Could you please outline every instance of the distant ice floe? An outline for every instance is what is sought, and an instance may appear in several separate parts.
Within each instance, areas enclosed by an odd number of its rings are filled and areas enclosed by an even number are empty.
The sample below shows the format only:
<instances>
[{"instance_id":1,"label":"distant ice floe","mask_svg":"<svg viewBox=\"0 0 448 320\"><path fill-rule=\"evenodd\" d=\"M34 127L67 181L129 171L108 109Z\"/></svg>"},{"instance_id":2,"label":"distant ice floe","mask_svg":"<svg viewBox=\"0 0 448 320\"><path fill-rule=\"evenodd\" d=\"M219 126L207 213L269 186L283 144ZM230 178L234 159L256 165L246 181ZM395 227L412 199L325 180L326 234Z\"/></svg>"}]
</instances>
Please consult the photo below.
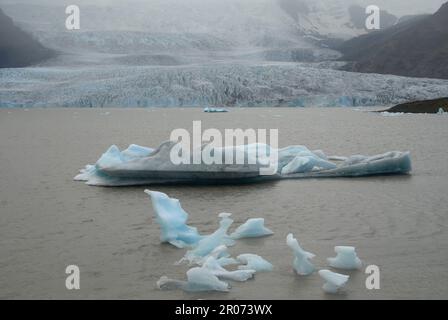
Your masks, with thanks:
<instances>
[{"instance_id":1,"label":"distant ice floe","mask_svg":"<svg viewBox=\"0 0 448 320\"><path fill-rule=\"evenodd\" d=\"M356 155L347 157L337 156L328 156L321 150L310 151L307 147L298 145L280 149L276 149L264 144L251 144L242 146L218 148L209 146L205 144L192 152L190 164L174 164L171 160L171 151L178 143L168 140L155 149L132 145L124 151L120 151L117 146L111 146L94 165L86 165L74 179L78 181L85 181L88 185L105 186L120 186L162 184L192 184L201 183L216 184L234 182L257 182L269 180L334 177L355 177L386 174L408 174L411 170L411 160L409 152L394 151L372 156ZM203 163L193 164L194 152L200 152L205 148L209 148L211 153L224 155L230 148L232 152L243 151L246 159L255 163L238 165L233 164L207 164ZM264 175L260 172L266 168L274 168L273 175ZM278 153L278 159L268 156L274 153Z\"/></svg>"},{"instance_id":2,"label":"distant ice floe","mask_svg":"<svg viewBox=\"0 0 448 320\"><path fill-rule=\"evenodd\" d=\"M332 272L328 270L321 270L318 272L321 278L325 280L325 282L322 288L326 293L335 294L339 292L339 290L345 286L349 279L349 276Z\"/></svg>"},{"instance_id":3,"label":"distant ice floe","mask_svg":"<svg viewBox=\"0 0 448 320\"><path fill-rule=\"evenodd\" d=\"M345 246L337 246L334 248L337 256L333 258L329 258L327 259L331 267L348 270L356 270L362 268L362 262L357 255L355 247Z\"/></svg>"},{"instance_id":4,"label":"distant ice floe","mask_svg":"<svg viewBox=\"0 0 448 320\"><path fill-rule=\"evenodd\" d=\"M293 234L288 234L286 241L287 245L293 250L294 255L293 266L295 271L300 275L304 276L311 275L316 269L310 260L315 257L315 255L302 249L297 240L294 238Z\"/></svg>"},{"instance_id":5,"label":"distant ice floe","mask_svg":"<svg viewBox=\"0 0 448 320\"><path fill-rule=\"evenodd\" d=\"M228 112L228 110L223 108L217 108L207 107L203 109L203 112L208 113L224 113Z\"/></svg>"}]
</instances>

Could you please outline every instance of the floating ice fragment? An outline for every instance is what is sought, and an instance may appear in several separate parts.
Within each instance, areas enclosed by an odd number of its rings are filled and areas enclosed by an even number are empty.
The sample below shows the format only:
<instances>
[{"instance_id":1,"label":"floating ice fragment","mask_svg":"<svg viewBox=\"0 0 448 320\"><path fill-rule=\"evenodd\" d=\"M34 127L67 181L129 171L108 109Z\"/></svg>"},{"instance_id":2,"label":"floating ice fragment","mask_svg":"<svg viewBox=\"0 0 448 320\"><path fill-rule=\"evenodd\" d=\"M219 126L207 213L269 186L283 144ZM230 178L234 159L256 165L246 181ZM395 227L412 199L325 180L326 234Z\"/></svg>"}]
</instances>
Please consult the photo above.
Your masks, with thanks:
<instances>
[{"instance_id":1,"label":"floating ice fragment","mask_svg":"<svg viewBox=\"0 0 448 320\"><path fill-rule=\"evenodd\" d=\"M227 110L228 109L218 108L207 107L203 109L203 112L210 113L224 113L229 111Z\"/></svg>"},{"instance_id":2,"label":"floating ice fragment","mask_svg":"<svg viewBox=\"0 0 448 320\"><path fill-rule=\"evenodd\" d=\"M220 280L214 273L209 270L201 267L195 267L187 271L187 281L183 281L171 279L163 275L157 282L158 289L165 290L181 289L188 292L218 291L228 292L230 288L229 284L225 282Z\"/></svg>"},{"instance_id":3,"label":"floating ice fragment","mask_svg":"<svg viewBox=\"0 0 448 320\"><path fill-rule=\"evenodd\" d=\"M315 270L314 265L309 261L316 256L309 252L304 251L300 246L297 240L293 236L293 234L288 234L286 242L289 247L293 250L295 257L293 263L294 270L300 275L304 275L304 276L312 274Z\"/></svg>"},{"instance_id":4,"label":"floating ice fragment","mask_svg":"<svg viewBox=\"0 0 448 320\"><path fill-rule=\"evenodd\" d=\"M211 252L211 253L206 256L205 257L196 259L195 263L199 265L203 265L208 258L212 257L216 259L220 266L225 266L238 264L238 262L236 259L232 258L228 252L228 247L225 245L221 245L217 247Z\"/></svg>"},{"instance_id":5,"label":"floating ice fragment","mask_svg":"<svg viewBox=\"0 0 448 320\"><path fill-rule=\"evenodd\" d=\"M221 218L219 225L219 228L213 233L209 235L203 237L192 250L187 251L186 255L177 263L182 263L183 261L187 261L191 264L196 263L206 256L210 254L214 249L223 244L227 246L234 244L234 241L228 236L227 232L233 221L230 217L232 215L229 213L222 213L218 216Z\"/></svg>"},{"instance_id":6,"label":"floating ice fragment","mask_svg":"<svg viewBox=\"0 0 448 320\"><path fill-rule=\"evenodd\" d=\"M272 231L264 226L264 218L253 218L248 220L243 224L241 225L229 236L233 239L251 238L272 235L273 233Z\"/></svg>"},{"instance_id":7,"label":"floating ice fragment","mask_svg":"<svg viewBox=\"0 0 448 320\"><path fill-rule=\"evenodd\" d=\"M329 258L327 259L331 267L348 270L354 270L362 268L362 261L358 257L356 253L355 247L345 246L336 246L334 249L337 254L337 256L333 258Z\"/></svg>"},{"instance_id":8,"label":"floating ice fragment","mask_svg":"<svg viewBox=\"0 0 448 320\"><path fill-rule=\"evenodd\" d=\"M182 208L178 199L174 199L161 192L146 190L145 191L151 198L154 211L156 215L156 222L160 225L161 231L160 238L161 242L167 242L179 248L189 247L197 244L202 237L198 233L196 228L188 226L186 223L188 219L188 214Z\"/></svg>"},{"instance_id":9,"label":"floating ice fragment","mask_svg":"<svg viewBox=\"0 0 448 320\"><path fill-rule=\"evenodd\" d=\"M238 256L237 255L237 260L245 264L239 266L238 269L243 270L255 270L256 272L267 271L272 271L273 269L273 265L269 262L261 257L261 256L254 254L242 254Z\"/></svg>"},{"instance_id":10,"label":"floating ice fragment","mask_svg":"<svg viewBox=\"0 0 448 320\"><path fill-rule=\"evenodd\" d=\"M442 107L441 108L440 107L437 113L437 114L442 115L444 115L446 113Z\"/></svg>"},{"instance_id":11,"label":"floating ice fragment","mask_svg":"<svg viewBox=\"0 0 448 320\"><path fill-rule=\"evenodd\" d=\"M347 282L349 278L349 276L336 273L332 272L328 270L321 270L317 273L319 273L320 277L324 279L326 281L323 286L322 289L327 293L334 294L338 292L342 287L344 287Z\"/></svg>"},{"instance_id":12,"label":"floating ice fragment","mask_svg":"<svg viewBox=\"0 0 448 320\"><path fill-rule=\"evenodd\" d=\"M295 258L293 264L294 269L298 274L302 276L306 276L312 274L316 270L314 266L310 261L315 255L302 249L300 246L298 241L294 237L291 232L286 238L286 244L293 250Z\"/></svg>"},{"instance_id":13,"label":"floating ice fragment","mask_svg":"<svg viewBox=\"0 0 448 320\"><path fill-rule=\"evenodd\" d=\"M209 257L205 262L201 268L208 270L219 278L224 279L242 282L247 280L253 277L257 270L251 269L247 269L231 271L224 269L214 257Z\"/></svg>"}]
</instances>

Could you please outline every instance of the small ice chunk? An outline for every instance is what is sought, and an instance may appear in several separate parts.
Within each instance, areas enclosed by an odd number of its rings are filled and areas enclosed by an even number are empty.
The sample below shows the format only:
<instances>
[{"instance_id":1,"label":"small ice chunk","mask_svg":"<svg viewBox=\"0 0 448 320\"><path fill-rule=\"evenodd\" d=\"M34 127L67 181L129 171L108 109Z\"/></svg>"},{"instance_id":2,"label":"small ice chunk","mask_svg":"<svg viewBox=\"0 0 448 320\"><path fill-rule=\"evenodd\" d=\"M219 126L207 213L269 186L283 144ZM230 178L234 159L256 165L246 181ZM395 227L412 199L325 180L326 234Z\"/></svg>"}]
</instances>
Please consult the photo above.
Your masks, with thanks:
<instances>
[{"instance_id":1,"label":"small ice chunk","mask_svg":"<svg viewBox=\"0 0 448 320\"><path fill-rule=\"evenodd\" d=\"M234 241L228 236L227 232L233 221L230 217L232 215L229 213L222 213L218 216L221 218L219 225L219 228L213 233L209 235L202 238L193 249L188 251L185 255L178 263L185 261L187 261L191 264L196 263L206 256L210 254L214 249L223 244L227 246L234 244Z\"/></svg>"},{"instance_id":2,"label":"small ice chunk","mask_svg":"<svg viewBox=\"0 0 448 320\"><path fill-rule=\"evenodd\" d=\"M332 272L328 270L321 270L317 273L319 273L320 277L326 281L323 286L322 289L327 293L334 294L338 292L342 287L344 287L349 279L349 276Z\"/></svg>"},{"instance_id":3,"label":"small ice chunk","mask_svg":"<svg viewBox=\"0 0 448 320\"><path fill-rule=\"evenodd\" d=\"M440 107L437 113L437 114L442 115L444 115L446 113L442 107Z\"/></svg>"},{"instance_id":4,"label":"small ice chunk","mask_svg":"<svg viewBox=\"0 0 448 320\"><path fill-rule=\"evenodd\" d=\"M220 280L213 272L205 268L199 267L195 267L187 271L187 281L183 281L171 279L163 275L157 282L158 289L165 290L181 289L188 292L218 291L228 292L230 288L229 284L225 282Z\"/></svg>"},{"instance_id":5,"label":"small ice chunk","mask_svg":"<svg viewBox=\"0 0 448 320\"><path fill-rule=\"evenodd\" d=\"M242 254L238 256L237 255L237 260L244 264L239 266L238 269L243 270L254 270L258 272L265 271L272 271L273 269L273 265L269 262L261 257L261 256L254 254Z\"/></svg>"},{"instance_id":6,"label":"small ice chunk","mask_svg":"<svg viewBox=\"0 0 448 320\"><path fill-rule=\"evenodd\" d=\"M183 210L178 199L171 198L161 192L146 190L144 191L151 197L153 208L156 215L156 222L160 225L161 231L160 238L161 242L167 242L179 248L191 247L198 243L202 237L198 232L196 228L188 226L186 223L188 219L188 213Z\"/></svg>"},{"instance_id":7,"label":"small ice chunk","mask_svg":"<svg viewBox=\"0 0 448 320\"><path fill-rule=\"evenodd\" d=\"M264 218L252 218L247 220L244 224L241 225L229 236L233 239L251 238L258 237L268 236L274 233L269 229L264 226L264 222L265 222Z\"/></svg>"},{"instance_id":8,"label":"small ice chunk","mask_svg":"<svg viewBox=\"0 0 448 320\"><path fill-rule=\"evenodd\" d=\"M203 109L203 112L210 113L223 113L228 112L228 110L223 108L215 108L211 107L207 107Z\"/></svg>"},{"instance_id":9,"label":"small ice chunk","mask_svg":"<svg viewBox=\"0 0 448 320\"><path fill-rule=\"evenodd\" d=\"M298 241L294 238L293 234L288 234L286 242L289 247L293 250L295 257L293 263L294 270L300 275L304 275L304 276L312 274L315 270L314 265L309 261L316 256L309 252L304 251L300 246Z\"/></svg>"},{"instance_id":10,"label":"small ice chunk","mask_svg":"<svg viewBox=\"0 0 448 320\"><path fill-rule=\"evenodd\" d=\"M337 256L333 258L329 258L327 259L331 267L348 270L354 270L362 268L362 262L357 256L355 247L345 246L336 246L334 249L337 254Z\"/></svg>"},{"instance_id":11,"label":"small ice chunk","mask_svg":"<svg viewBox=\"0 0 448 320\"><path fill-rule=\"evenodd\" d=\"M221 245L217 247L211 252L211 253L203 258L197 260L196 263L199 265L203 265L208 258L211 257L215 258L218 262L220 266L236 265L239 262L235 259L231 257L228 251L228 247L225 245Z\"/></svg>"},{"instance_id":12,"label":"small ice chunk","mask_svg":"<svg viewBox=\"0 0 448 320\"><path fill-rule=\"evenodd\" d=\"M246 281L251 278L257 271L253 269L249 269L230 271L224 269L214 257L209 257L205 262L201 268L208 270L219 278L224 279L242 282Z\"/></svg>"}]
</instances>

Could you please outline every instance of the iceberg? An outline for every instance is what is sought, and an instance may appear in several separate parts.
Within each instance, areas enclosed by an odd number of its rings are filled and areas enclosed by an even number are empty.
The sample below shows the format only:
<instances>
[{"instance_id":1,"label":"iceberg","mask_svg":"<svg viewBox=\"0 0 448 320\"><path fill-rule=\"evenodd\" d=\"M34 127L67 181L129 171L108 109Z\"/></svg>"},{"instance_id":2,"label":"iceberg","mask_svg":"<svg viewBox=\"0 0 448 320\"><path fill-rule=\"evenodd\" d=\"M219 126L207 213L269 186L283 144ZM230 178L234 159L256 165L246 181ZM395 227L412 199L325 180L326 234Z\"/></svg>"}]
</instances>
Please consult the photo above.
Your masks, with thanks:
<instances>
[{"instance_id":1,"label":"iceberg","mask_svg":"<svg viewBox=\"0 0 448 320\"><path fill-rule=\"evenodd\" d=\"M269 229L264 226L264 218L251 218L253 219L248 219L245 223L238 227L230 236L233 239L251 238L267 236L274 233Z\"/></svg>"},{"instance_id":2,"label":"iceberg","mask_svg":"<svg viewBox=\"0 0 448 320\"><path fill-rule=\"evenodd\" d=\"M216 259L220 266L236 265L238 262L236 259L232 258L228 252L228 247L225 245L221 245L217 247L211 252L211 253L202 258L199 258L195 259L195 263L201 266L202 266L209 257L214 257L212 258Z\"/></svg>"},{"instance_id":3,"label":"iceberg","mask_svg":"<svg viewBox=\"0 0 448 320\"><path fill-rule=\"evenodd\" d=\"M224 113L228 112L228 110L223 108L217 108L207 107L203 109L203 112L208 113Z\"/></svg>"},{"instance_id":4,"label":"iceberg","mask_svg":"<svg viewBox=\"0 0 448 320\"><path fill-rule=\"evenodd\" d=\"M300 246L298 242L294 237L293 234L288 234L286 242L289 247L293 250L295 258L294 257L293 266L294 270L300 275L306 276L312 274L315 270L315 266L309 261L316 256L314 254L304 251Z\"/></svg>"},{"instance_id":5,"label":"iceberg","mask_svg":"<svg viewBox=\"0 0 448 320\"><path fill-rule=\"evenodd\" d=\"M221 280L222 279L243 282L252 278L257 270L249 269L229 271L222 267L216 258L209 256L201 267L194 267L187 271L187 281L171 279L163 275L157 282L158 289L167 290L181 289L188 292L215 291L220 291L227 292L230 288L229 284Z\"/></svg>"},{"instance_id":6,"label":"iceberg","mask_svg":"<svg viewBox=\"0 0 448 320\"><path fill-rule=\"evenodd\" d=\"M447 112L444 111L444 108L440 107L437 113L437 114L442 115L446 114Z\"/></svg>"},{"instance_id":7,"label":"iceberg","mask_svg":"<svg viewBox=\"0 0 448 320\"><path fill-rule=\"evenodd\" d=\"M243 282L253 277L257 270L251 269L241 269L233 271L229 271L223 268L215 258L209 257L205 262L201 268L206 269L216 276L221 279L233 280L234 281Z\"/></svg>"},{"instance_id":8,"label":"iceberg","mask_svg":"<svg viewBox=\"0 0 448 320\"><path fill-rule=\"evenodd\" d=\"M213 233L209 235L202 237L193 249L187 251L185 255L178 263L182 263L183 261L187 261L191 264L200 262L205 257L210 254L218 247L222 245L230 246L234 244L234 241L228 236L227 232L231 225L232 225L233 221L230 217L232 215L229 213L222 213L219 216L221 219L219 224L219 228Z\"/></svg>"},{"instance_id":9,"label":"iceberg","mask_svg":"<svg viewBox=\"0 0 448 320\"><path fill-rule=\"evenodd\" d=\"M273 269L273 265L269 262L261 257L261 256L254 254L242 254L237 256L237 260L242 263L244 264L239 266L238 265L238 269L243 270L255 270L256 272L267 271L272 271Z\"/></svg>"},{"instance_id":10,"label":"iceberg","mask_svg":"<svg viewBox=\"0 0 448 320\"><path fill-rule=\"evenodd\" d=\"M325 282L322 288L322 289L327 293L333 294L338 293L339 290L345 286L349 279L349 276L336 273L332 272L328 270L321 270L318 272L321 278L325 280Z\"/></svg>"},{"instance_id":11,"label":"iceberg","mask_svg":"<svg viewBox=\"0 0 448 320\"><path fill-rule=\"evenodd\" d=\"M195 164L193 160L188 164L174 164L171 160L171 151L177 146L177 142L169 141L163 143L156 149L148 148L132 145L122 153L115 145L109 148L94 165L86 165L74 179L80 181L85 181L87 185L104 186L121 186L163 184L195 184L202 183L213 184L267 181L285 179L356 177L377 175L408 174L412 169L410 156L409 152L394 151L372 156L327 156L321 150L311 151L305 146L290 146L279 150L263 144L255 144L233 147L212 148L205 144L197 150L208 148L212 151L224 154L230 149L234 151L243 151L246 158L255 164L207 164L203 163ZM261 174L262 169L271 168L277 169L270 175ZM271 161L270 156L273 152L277 153L279 159Z\"/></svg>"},{"instance_id":12,"label":"iceberg","mask_svg":"<svg viewBox=\"0 0 448 320\"><path fill-rule=\"evenodd\" d=\"M362 261L358 257L356 253L355 247L345 246L336 246L334 249L337 254L337 256L333 258L329 258L327 259L331 267L339 269L352 270L360 269L362 266Z\"/></svg>"},{"instance_id":13,"label":"iceberg","mask_svg":"<svg viewBox=\"0 0 448 320\"><path fill-rule=\"evenodd\" d=\"M187 281L176 280L163 276L157 281L157 287L162 290L168 290L181 289L187 292L196 292L213 291L217 291L228 292L230 288L229 284L221 280L214 274L209 270L199 267L195 267L187 271Z\"/></svg>"},{"instance_id":14,"label":"iceberg","mask_svg":"<svg viewBox=\"0 0 448 320\"><path fill-rule=\"evenodd\" d=\"M184 248L196 245L203 237L198 232L196 228L188 226L186 223L188 219L188 213L183 210L178 199L174 199L161 192L146 190L145 191L151 198L154 211L156 215L156 222L160 225L161 231L160 238L161 242L167 242L179 248Z\"/></svg>"}]
</instances>

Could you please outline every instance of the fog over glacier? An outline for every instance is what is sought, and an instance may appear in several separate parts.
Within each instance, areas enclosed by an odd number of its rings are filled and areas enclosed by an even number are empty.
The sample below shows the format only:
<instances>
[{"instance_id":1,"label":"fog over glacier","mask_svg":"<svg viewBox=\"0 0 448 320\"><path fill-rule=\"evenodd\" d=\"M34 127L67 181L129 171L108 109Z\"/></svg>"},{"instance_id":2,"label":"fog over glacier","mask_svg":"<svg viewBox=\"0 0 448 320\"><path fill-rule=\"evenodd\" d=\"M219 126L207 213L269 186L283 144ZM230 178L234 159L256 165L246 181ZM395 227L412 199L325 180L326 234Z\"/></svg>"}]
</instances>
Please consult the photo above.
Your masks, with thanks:
<instances>
[{"instance_id":1,"label":"fog over glacier","mask_svg":"<svg viewBox=\"0 0 448 320\"><path fill-rule=\"evenodd\" d=\"M0 0L0 6L21 28L30 32L46 46L59 52L59 56L37 66L20 69L0 69L0 107L32 107L79 106L94 107L117 106L295 106L365 106L393 104L412 99L433 98L448 94L448 81L350 73L337 70L341 65L339 52L330 48L332 42L345 40L366 33L365 29L353 25L348 10L352 4L365 5L370 1L358 0L176 0L129 0L74 1L58 0L20 1ZM382 1L375 1L380 8L398 16L434 12L444 0L412 1ZM65 6L75 3L81 7L81 30L69 31L65 29Z\"/></svg>"}]
</instances>

